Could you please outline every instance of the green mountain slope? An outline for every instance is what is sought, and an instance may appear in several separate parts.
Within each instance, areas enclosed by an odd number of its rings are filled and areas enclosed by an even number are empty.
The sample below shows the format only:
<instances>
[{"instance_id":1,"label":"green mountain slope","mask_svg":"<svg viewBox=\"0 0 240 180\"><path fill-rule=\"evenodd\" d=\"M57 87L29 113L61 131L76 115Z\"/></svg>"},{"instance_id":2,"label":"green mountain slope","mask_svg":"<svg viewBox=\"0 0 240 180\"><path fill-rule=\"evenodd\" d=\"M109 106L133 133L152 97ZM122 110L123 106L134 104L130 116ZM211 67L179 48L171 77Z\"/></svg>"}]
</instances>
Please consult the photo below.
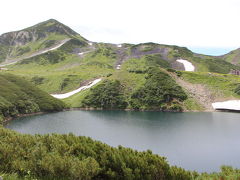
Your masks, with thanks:
<instances>
[{"instance_id":1,"label":"green mountain slope","mask_svg":"<svg viewBox=\"0 0 240 180\"><path fill-rule=\"evenodd\" d=\"M65 40L72 38L77 38L84 42L88 41L68 27L57 21L52 19L49 20L25 29L18 31L6 33L0 36L0 62L10 62L14 60L23 58L42 50L53 47Z\"/></svg>"},{"instance_id":2,"label":"green mountain slope","mask_svg":"<svg viewBox=\"0 0 240 180\"><path fill-rule=\"evenodd\" d=\"M48 111L58 111L62 110L65 106L63 102L52 97L45 92L35 87L30 83L22 78L9 74L0 74L0 90L1 88L0 95L0 120L3 120L3 118L15 117L19 114L26 114L38 112L43 111L47 112Z\"/></svg>"},{"instance_id":3,"label":"green mountain slope","mask_svg":"<svg viewBox=\"0 0 240 180\"><path fill-rule=\"evenodd\" d=\"M226 61L236 65L240 65L240 49L235 49L237 50L234 50L227 54L221 57L222 58Z\"/></svg>"},{"instance_id":4,"label":"green mountain slope","mask_svg":"<svg viewBox=\"0 0 240 180\"><path fill-rule=\"evenodd\" d=\"M14 65L7 66L7 69L13 74L23 76L41 89L49 93L64 93L78 88L79 86L84 85L93 80L99 78L107 81L120 83L119 88L121 90L118 95L125 100L116 102L125 103L124 108L136 109L175 110L173 109L196 110L202 110L206 106L200 102L196 95L192 95L195 88L193 81L187 81L190 79L184 79L186 76L179 77L184 69L184 65L176 61L178 59L184 59L192 63L196 67L192 77L198 77L199 73L206 73L206 83L209 78L207 72L218 73L223 81L219 81L220 84L229 78L229 82L232 82L232 76L227 76L227 78L220 74L228 74L231 69L240 69L240 66L232 64L222 57L216 57L203 55L194 53L184 47L152 43L130 44L123 44L119 45L106 43L95 43L88 41L66 26L54 20L50 20L26 29L26 31L31 31L38 29L37 33L41 38L33 43L27 43L33 52L36 44L43 41L47 38L53 40L68 38L68 40L59 48L27 58L23 58ZM90 97L94 90L86 90L69 98L64 100L72 107L91 107L104 108L96 104L88 103L93 101ZM158 84L150 84L156 80L148 80L149 70L153 67L166 74L171 78L170 87L165 86L165 78L160 79ZM159 98L155 98L156 102L162 103L156 107L150 106L151 102L144 101L158 92L167 91L171 92L169 98L163 94L159 94ZM188 98L180 99L173 96L175 92L171 90L179 86L184 90ZM141 102L133 101L133 96L137 94L145 100ZM231 90L225 98L231 98L232 91ZM108 92L112 92L112 86L107 86L104 88L110 88ZM193 87L189 88L184 87L186 85L185 81L189 83L188 85ZM163 86L167 89L160 89L156 86ZM19 45L20 48L25 47L25 45ZM87 97L89 102L83 101ZM221 87L218 91L224 92ZM108 102L108 107L113 108ZM41 34L47 35L42 38ZM116 108L120 108L118 106L112 105ZM151 87L153 91L148 91ZM201 85L206 86L203 82ZM97 86L92 88L93 89L97 88ZM231 87L238 85L231 85ZM52 44L48 41L46 42Z\"/></svg>"}]
</instances>

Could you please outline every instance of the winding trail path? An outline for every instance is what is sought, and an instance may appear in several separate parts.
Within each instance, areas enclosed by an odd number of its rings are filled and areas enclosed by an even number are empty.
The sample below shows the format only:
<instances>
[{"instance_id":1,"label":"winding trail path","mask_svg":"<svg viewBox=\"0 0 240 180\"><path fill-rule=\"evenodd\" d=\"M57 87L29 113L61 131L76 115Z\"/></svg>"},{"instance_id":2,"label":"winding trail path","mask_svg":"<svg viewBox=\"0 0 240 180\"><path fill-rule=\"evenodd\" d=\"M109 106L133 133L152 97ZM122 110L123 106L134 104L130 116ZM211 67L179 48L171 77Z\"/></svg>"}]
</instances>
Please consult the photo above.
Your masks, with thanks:
<instances>
[{"instance_id":1,"label":"winding trail path","mask_svg":"<svg viewBox=\"0 0 240 180\"><path fill-rule=\"evenodd\" d=\"M49 48L43 49L39 51L33 53L29 55L19 58L15 59L11 59L7 60L4 62L0 64L0 67L4 67L6 66L15 64L20 61L24 59L26 59L39 55L46 53L50 51L51 51L55 50L59 48L64 44L70 40L70 38L66 39L65 39L61 41L59 41L59 43Z\"/></svg>"},{"instance_id":2,"label":"winding trail path","mask_svg":"<svg viewBox=\"0 0 240 180\"><path fill-rule=\"evenodd\" d=\"M99 79L95 79L95 80L89 83L87 84L89 85L82 86L79 88L70 92L62 94L51 94L52 96L58 99L64 99L69 97L83 90L88 89L100 82L102 80L100 77Z\"/></svg>"}]
</instances>

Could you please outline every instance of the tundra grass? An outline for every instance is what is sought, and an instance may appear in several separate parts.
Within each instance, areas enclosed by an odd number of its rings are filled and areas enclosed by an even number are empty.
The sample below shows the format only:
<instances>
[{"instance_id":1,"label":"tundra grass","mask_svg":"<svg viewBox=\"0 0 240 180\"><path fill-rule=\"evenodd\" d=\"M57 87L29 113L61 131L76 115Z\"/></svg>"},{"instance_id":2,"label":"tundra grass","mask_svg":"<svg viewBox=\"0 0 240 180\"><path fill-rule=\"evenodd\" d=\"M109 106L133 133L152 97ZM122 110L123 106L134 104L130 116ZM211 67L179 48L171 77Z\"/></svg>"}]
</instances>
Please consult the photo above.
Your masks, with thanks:
<instances>
[{"instance_id":1,"label":"tundra grass","mask_svg":"<svg viewBox=\"0 0 240 180\"><path fill-rule=\"evenodd\" d=\"M210 73L198 72L182 72L182 77L189 82L195 84L201 84L205 85L213 92L217 95L219 95L224 96L221 98L230 98L228 97L236 98L240 98L240 96L233 92L240 83L240 76L227 74Z\"/></svg>"},{"instance_id":2,"label":"tundra grass","mask_svg":"<svg viewBox=\"0 0 240 180\"><path fill-rule=\"evenodd\" d=\"M90 80L101 77L107 76L107 74L114 72L113 65L114 61L112 59L108 59L102 56L98 56L90 60L89 61L90 57L81 58L76 55L70 55L68 54L65 60L55 64L45 64L43 65L35 63L23 64L18 64L8 67L9 71L13 74L18 75L24 77L30 81L35 77L39 77L43 79L41 83L36 85L43 90L49 93L64 93L77 88L81 85L79 84L86 80ZM63 85L64 81L66 82L67 79L67 84Z\"/></svg>"}]
</instances>

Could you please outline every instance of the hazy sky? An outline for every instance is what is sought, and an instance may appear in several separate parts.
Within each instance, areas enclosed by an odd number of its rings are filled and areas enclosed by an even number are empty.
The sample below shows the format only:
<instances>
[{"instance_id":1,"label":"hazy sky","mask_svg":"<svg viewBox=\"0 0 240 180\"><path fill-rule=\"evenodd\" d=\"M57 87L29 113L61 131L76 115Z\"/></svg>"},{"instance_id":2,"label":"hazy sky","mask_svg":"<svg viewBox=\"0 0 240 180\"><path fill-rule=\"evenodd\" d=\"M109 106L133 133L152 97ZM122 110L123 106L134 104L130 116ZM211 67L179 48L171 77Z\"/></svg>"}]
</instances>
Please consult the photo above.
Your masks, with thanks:
<instances>
[{"instance_id":1,"label":"hazy sky","mask_svg":"<svg viewBox=\"0 0 240 180\"><path fill-rule=\"evenodd\" d=\"M230 50L240 47L240 25L239 21L240 13L240 0L40 0L1 0L0 23L1 23L0 34L10 31L17 30L27 27L48 19L53 18L69 26L86 38L92 41L102 42L121 43L126 42L130 43L153 42L164 44L172 44L181 46L185 46L195 51L211 54L222 54Z\"/></svg>"}]
</instances>

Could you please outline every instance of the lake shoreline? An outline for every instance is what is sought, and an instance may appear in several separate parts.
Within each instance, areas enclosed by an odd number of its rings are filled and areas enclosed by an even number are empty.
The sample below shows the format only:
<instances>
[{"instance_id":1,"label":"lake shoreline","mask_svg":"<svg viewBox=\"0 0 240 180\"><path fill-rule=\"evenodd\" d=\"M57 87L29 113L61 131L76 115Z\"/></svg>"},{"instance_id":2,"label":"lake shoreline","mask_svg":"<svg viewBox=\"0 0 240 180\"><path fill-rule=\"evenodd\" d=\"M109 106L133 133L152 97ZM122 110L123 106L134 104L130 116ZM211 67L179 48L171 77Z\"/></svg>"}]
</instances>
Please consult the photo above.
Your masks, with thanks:
<instances>
[{"instance_id":1,"label":"lake shoreline","mask_svg":"<svg viewBox=\"0 0 240 180\"><path fill-rule=\"evenodd\" d=\"M210 173L218 170L219 166L223 164L235 167L240 167L239 163L235 160L237 156L239 146L236 145L237 141L237 137L239 120L239 114L234 113L204 112L175 113L169 112L162 112L118 111L107 111L93 109L91 110L71 108L58 113L46 113L42 115L31 116L25 115L30 117L24 117L11 121L4 127L25 134L67 134L72 133L77 136L84 136L93 138L95 140L100 141L113 147L118 147L119 145L141 151L151 149L154 154L161 155L168 158L170 164L179 166L189 170L196 170L200 172L206 171ZM210 160L206 164L205 157ZM230 158L228 153L233 154ZM186 148L188 151L186 154Z\"/></svg>"},{"instance_id":2,"label":"lake shoreline","mask_svg":"<svg viewBox=\"0 0 240 180\"><path fill-rule=\"evenodd\" d=\"M205 110L201 111L195 110L186 110L180 111L164 110L143 110L125 109L112 109L94 108L66 108L61 111L45 112L39 112L24 114L18 114L14 117L4 117L3 119L3 123L1 124L5 125L12 120L17 118L24 117L32 116L36 115L47 114L59 112L70 111L76 111L80 110L85 111L123 111L128 112L126 111L133 112L170 112L177 113L200 112L229 112L240 113L240 111L228 110Z\"/></svg>"}]
</instances>

